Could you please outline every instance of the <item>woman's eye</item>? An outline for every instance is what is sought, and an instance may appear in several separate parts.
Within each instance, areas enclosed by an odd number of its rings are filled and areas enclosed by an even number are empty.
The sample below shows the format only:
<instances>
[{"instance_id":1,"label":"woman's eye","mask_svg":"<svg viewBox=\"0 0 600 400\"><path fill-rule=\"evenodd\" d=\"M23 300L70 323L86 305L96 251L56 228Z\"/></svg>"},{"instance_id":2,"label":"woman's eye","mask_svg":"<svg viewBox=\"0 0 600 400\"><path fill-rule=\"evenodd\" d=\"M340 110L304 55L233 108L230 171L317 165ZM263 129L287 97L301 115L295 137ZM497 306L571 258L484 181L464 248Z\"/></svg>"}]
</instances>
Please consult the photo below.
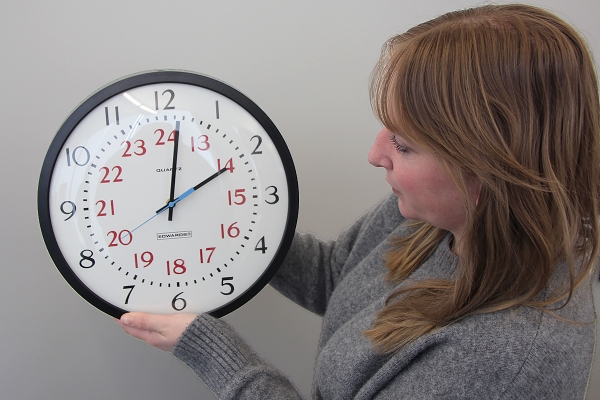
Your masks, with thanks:
<instances>
[{"instance_id":1,"label":"woman's eye","mask_svg":"<svg viewBox=\"0 0 600 400\"><path fill-rule=\"evenodd\" d=\"M397 142L396 137L395 135L391 135L390 138L390 140L398 152L404 154L408 152L408 148L407 148L399 143Z\"/></svg>"}]
</instances>

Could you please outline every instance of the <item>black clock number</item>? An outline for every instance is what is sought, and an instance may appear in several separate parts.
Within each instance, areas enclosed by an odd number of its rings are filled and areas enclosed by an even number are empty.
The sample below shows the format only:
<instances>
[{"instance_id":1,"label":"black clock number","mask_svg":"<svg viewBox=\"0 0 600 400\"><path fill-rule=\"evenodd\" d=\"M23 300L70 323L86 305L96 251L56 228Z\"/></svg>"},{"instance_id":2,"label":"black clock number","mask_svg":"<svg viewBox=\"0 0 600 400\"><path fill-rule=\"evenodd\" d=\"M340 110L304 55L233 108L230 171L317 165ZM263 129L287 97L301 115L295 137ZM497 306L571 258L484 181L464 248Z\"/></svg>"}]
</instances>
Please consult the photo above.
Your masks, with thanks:
<instances>
[{"instance_id":1,"label":"black clock number","mask_svg":"<svg viewBox=\"0 0 600 400\"><path fill-rule=\"evenodd\" d=\"M68 220L74 216L76 211L76 204L71 201L63 201L65 202L61 203L60 210L63 214L68 215L69 215L64 221Z\"/></svg>"},{"instance_id":2,"label":"black clock number","mask_svg":"<svg viewBox=\"0 0 600 400\"><path fill-rule=\"evenodd\" d=\"M87 249L80 252L80 254L81 258L79 262L80 267L85 268L85 269L92 268L95 264L95 260L91 257L93 257L93 253L91 250Z\"/></svg>"},{"instance_id":3,"label":"black clock number","mask_svg":"<svg viewBox=\"0 0 600 400\"><path fill-rule=\"evenodd\" d=\"M130 296L135 286L136 285L130 285L126 286L123 286L124 291L125 290L129 290L129 291L126 297L124 304L128 304Z\"/></svg>"},{"instance_id":4,"label":"black clock number","mask_svg":"<svg viewBox=\"0 0 600 400\"><path fill-rule=\"evenodd\" d=\"M279 202L279 197L277 194L277 187L273 186L270 186L265 189L265 191L272 189L272 192L267 194L273 198L273 200L271 201L265 200L266 203L271 205L275 204Z\"/></svg>"},{"instance_id":5,"label":"black clock number","mask_svg":"<svg viewBox=\"0 0 600 400\"><path fill-rule=\"evenodd\" d=\"M183 294L183 292L179 292L173 299L171 304L173 309L177 311L182 311L187 305L187 304L186 300L180 297L179 296Z\"/></svg>"},{"instance_id":6,"label":"black clock number","mask_svg":"<svg viewBox=\"0 0 600 400\"><path fill-rule=\"evenodd\" d=\"M255 155L262 154L262 150L259 150L259 146L260 147L262 143L262 139L261 136L257 135L253 136L252 136L250 140L251 141L256 138L257 140L257 144L251 155Z\"/></svg>"},{"instance_id":7,"label":"black clock number","mask_svg":"<svg viewBox=\"0 0 600 400\"><path fill-rule=\"evenodd\" d=\"M110 118L109 107L105 107L105 121L107 126L110 125ZM116 125L119 125L119 115L118 106L116 106L114 107L115 113L115 121Z\"/></svg>"},{"instance_id":8,"label":"black clock number","mask_svg":"<svg viewBox=\"0 0 600 400\"><path fill-rule=\"evenodd\" d=\"M163 97L166 93L167 94L169 95L169 99L163 110L168 110L175 109L175 107L174 106L170 106L171 102L174 100L175 94L173 90L167 89L162 94ZM159 111L159 96L158 91L155 91L155 109Z\"/></svg>"},{"instance_id":9,"label":"black clock number","mask_svg":"<svg viewBox=\"0 0 600 400\"><path fill-rule=\"evenodd\" d=\"M265 242L265 237L263 236L258 242L255 247L255 251L261 251L263 255L265 253L267 249Z\"/></svg>"},{"instance_id":10,"label":"black clock number","mask_svg":"<svg viewBox=\"0 0 600 400\"><path fill-rule=\"evenodd\" d=\"M71 167L72 163L78 166L83 166L87 164L90 160L91 156L89 150L83 146L76 146L71 152L70 148L66 148L67 166Z\"/></svg>"},{"instance_id":11,"label":"black clock number","mask_svg":"<svg viewBox=\"0 0 600 400\"><path fill-rule=\"evenodd\" d=\"M226 282L227 281L233 280L233 277L223 277L222 280L222 286L227 286L227 291L221 291L220 293L224 295L231 295L234 291L234 287L232 283Z\"/></svg>"}]
</instances>

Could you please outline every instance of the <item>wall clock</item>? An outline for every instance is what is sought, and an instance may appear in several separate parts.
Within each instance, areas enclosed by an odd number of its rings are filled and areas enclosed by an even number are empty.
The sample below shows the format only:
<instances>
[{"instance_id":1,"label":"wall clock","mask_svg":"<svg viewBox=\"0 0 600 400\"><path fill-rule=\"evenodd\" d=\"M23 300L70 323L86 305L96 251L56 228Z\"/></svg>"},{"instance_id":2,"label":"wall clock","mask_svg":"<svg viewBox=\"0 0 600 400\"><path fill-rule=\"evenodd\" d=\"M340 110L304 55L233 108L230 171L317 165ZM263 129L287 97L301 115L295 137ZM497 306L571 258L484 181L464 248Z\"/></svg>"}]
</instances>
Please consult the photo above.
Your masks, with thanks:
<instances>
[{"instance_id":1,"label":"wall clock","mask_svg":"<svg viewBox=\"0 0 600 400\"><path fill-rule=\"evenodd\" d=\"M261 290L274 274L284 258L293 237L298 214L298 185L292 158L282 136L267 115L252 101L229 85L204 75L181 71L151 71L123 78L95 92L72 112L60 128L50 146L42 166L38 190L38 214L43 237L51 257L64 278L80 295L97 308L117 318L126 311L142 311L155 313L204 312L220 317L238 308Z\"/></svg>"}]
</instances>

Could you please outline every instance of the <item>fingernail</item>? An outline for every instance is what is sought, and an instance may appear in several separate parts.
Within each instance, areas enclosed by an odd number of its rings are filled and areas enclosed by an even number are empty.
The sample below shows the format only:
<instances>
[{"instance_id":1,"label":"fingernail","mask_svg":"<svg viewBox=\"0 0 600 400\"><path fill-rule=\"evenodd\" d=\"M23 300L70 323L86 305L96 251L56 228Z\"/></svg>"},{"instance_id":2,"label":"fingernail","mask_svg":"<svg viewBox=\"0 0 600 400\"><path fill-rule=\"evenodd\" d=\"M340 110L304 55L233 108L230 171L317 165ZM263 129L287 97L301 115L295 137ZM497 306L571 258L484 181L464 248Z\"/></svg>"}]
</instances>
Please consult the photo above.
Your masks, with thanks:
<instances>
[{"instance_id":1,"label":"fingernail","mask_svg":"<svg viewBox=\"0 0 600 400\"><path fill-rule=\"evenodd\" d=\"M127 326L131 326L133 322L133 318L131 316L127 315L123 315L121 318L122 323Z\"/></svg>"}]
</instances>

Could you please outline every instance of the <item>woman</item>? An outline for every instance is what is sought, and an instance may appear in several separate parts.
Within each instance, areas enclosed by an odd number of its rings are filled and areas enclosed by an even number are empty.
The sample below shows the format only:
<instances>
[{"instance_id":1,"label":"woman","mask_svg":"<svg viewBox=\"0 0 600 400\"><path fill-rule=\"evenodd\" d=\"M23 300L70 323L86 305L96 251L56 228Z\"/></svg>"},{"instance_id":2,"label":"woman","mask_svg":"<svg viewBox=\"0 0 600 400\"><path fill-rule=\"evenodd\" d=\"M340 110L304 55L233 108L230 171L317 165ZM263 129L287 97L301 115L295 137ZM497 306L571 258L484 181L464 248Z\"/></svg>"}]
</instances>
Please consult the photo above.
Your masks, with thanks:
<instances>
[{"instance_id":1,"label":"woman","mask_svg":"<svg viewBox=\"0 0 600 400\"><path fill-rule=\"evenodd\" d=\"M310 235L297 234L287 258L271 285L305 308L324 316L313 394L314 398L477 398L582 398L585 392L594 348L594 312L589 285L599 249L600 109L597 78L586 44L569 25L541 9L520 5L486 6L444 15L389 40L373 75L371 94L373 108L385 128L379 133L369 154L371 164L384 168L393 193L333 241L323 242ZM299 398L289 381L262 361L225 322L203 315L157 316L131 312L118 321L125 331L173 354L193 369L220 398Z\"/></svg>"}]
</instances>

